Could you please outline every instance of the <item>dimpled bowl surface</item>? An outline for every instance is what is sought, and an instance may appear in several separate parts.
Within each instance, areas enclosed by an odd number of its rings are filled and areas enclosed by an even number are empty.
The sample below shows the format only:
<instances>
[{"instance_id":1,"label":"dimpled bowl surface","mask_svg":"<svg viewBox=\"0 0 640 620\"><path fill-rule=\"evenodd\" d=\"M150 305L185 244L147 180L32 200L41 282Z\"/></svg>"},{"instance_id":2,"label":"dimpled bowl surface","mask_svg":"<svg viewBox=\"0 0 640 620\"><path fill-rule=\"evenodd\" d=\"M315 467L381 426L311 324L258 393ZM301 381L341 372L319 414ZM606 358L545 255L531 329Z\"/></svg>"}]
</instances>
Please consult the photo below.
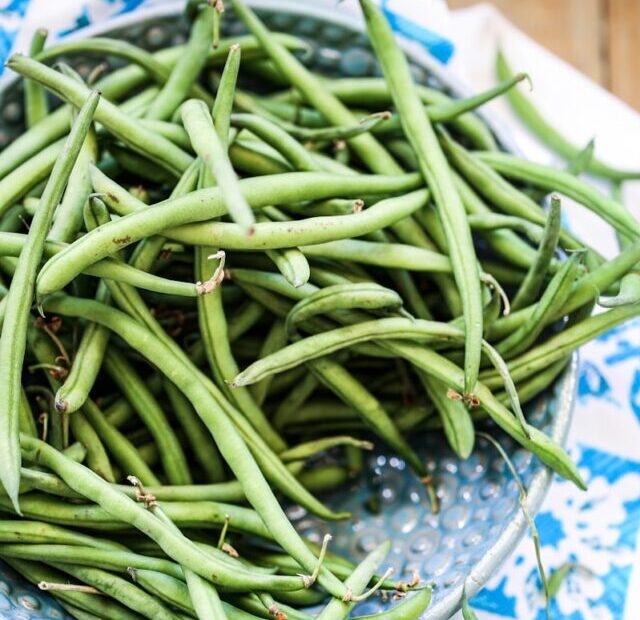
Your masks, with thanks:
<instances>
[{"instance_id":1,"label":"dimpled bowl surface","mask_svg":"<svg viewBox=\"0 0 640 620\"><path fill-rule=\"evenodd\" d=\"M495 449L480 439L472 456L463 462L448 449L441 435L435 432L416 441L416 449L423 455L436 482L442 510L437 516L431 512L424 489L402 460L380 447L368 454L364 474L348 485L323 498L332 507L353 512L353 520L337 523L326 523L296 506L289 506L288 515L302 534L319 543L326 532L334 534L330 550L344 554L357 561L387 537L395 543L385 565L395 568L395 579L408 579L415 569L423 580L434 583L433 600L423 620L445 619L459 609L464 588L471 598L510 554L526 530L526 521L519 507L517 487ZM314 50L304 62L329 76L378 76L380 72L360 22L335 10L305 3L262 0L251 2L270 28L304 37ZM73 38L110 34L152 50L185 41L187 23L177 18L183 2L142 10L75 33ZM525 407L530 422L564 444L570 420L575 393L577 356L552 388ZM20 620L69 617L50 597L25 582L3 563L0 567L0 617ZM531 513L538 509L551 482L551 473L535 458L500 433L500 440L514 461L528 491L528 503ZM0 149L23 130L22 91L16 80L4 77L0 89ZM458 96L466 91L417 45L403 41L417 82L438 86ZM356 615L374 613L393 603L385 603L377 596L356 606ZM77 55L68 59L84 76L101 60ZM246 32L229 10L222 23L225 37ZM509 148L508 138L491 117L488 121L502 144Z\"/></svg>"}]
</instances>

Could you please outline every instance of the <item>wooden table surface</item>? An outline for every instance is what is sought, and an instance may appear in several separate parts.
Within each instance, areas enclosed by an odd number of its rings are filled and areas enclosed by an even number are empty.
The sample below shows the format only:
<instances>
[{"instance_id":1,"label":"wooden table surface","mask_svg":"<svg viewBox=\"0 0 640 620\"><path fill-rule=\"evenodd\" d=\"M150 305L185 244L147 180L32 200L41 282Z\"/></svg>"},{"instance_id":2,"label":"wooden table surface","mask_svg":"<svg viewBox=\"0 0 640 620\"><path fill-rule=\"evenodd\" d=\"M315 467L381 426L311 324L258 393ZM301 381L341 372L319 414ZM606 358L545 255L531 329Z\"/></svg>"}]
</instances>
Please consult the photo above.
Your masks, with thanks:
<instances>
[{"instance_id":1,"label":"wooden table surface","mask_svg":"<svg viewBox=\"0 0 640 620\"><path fill-rule=\"evenodd\" d=\"M635 108L640 111L640 71L637 64L640 54L640 0L485 0L496 6L510 21L534 39L573 65ZM478 0L447 0L452 9L478 4Z\"/></svg>"}]
</instances>

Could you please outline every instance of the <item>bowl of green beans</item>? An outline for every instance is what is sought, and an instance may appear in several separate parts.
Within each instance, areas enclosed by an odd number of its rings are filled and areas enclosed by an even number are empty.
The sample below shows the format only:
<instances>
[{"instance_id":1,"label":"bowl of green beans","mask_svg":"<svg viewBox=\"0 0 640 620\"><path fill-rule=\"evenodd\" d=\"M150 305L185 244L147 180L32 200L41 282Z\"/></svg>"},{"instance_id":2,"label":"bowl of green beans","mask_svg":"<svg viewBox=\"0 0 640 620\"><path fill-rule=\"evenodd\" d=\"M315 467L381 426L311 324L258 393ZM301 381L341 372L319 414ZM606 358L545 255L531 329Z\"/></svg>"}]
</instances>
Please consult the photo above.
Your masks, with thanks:
<instances>
[{"instance_id":1,"label":"bowl of green beans","mask_svg":"<svg viewBox=\"0 0 640 620\"><path fill-rule=\"evenodd\" d=\"M505 132L478 112L483 104L514 89L525 75L508 75L488 92L470 95L421 51L397 42L385 18L369 0L361 0L364 21L303 2L169 3L84 30L52 46L38 30L28 55L13 55L6 65L14 72L0 84L0 321L0 505L1 613L63 618L337 619L341 618L444 619L461 608L472 618L469 602L514 548L533 520L555 473L584 488L579 471L564 449L574 399L578 346L637 314L638 306L629 303L629 273L640 260L637 222L617 203L577 178L589 161L583 155L568 172L534 164L513 155ZM558 191L583 203L631 241L618 257L608 261L562 226ZM612 310L590 316L601 291Z\"/></svg>"}]
</instances>

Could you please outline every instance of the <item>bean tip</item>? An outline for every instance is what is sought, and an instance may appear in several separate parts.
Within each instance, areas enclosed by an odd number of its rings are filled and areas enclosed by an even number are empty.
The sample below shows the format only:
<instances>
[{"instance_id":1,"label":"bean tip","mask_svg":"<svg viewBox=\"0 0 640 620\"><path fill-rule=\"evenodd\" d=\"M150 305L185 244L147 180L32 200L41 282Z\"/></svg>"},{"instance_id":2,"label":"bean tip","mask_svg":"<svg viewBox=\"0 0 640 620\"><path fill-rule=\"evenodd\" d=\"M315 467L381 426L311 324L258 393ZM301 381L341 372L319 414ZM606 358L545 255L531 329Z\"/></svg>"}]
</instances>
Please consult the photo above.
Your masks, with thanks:
<instances>
[{"instance_id":1,"label":"bean tip","mask_svg":"<svg viewBox=\"0 0 640 620\"><path fill-rule=\"evenodd\" d=\"M56 398L54 404L55 408L59 413L63 414L67 412L68 408L68 404L69 404L67 400L63 398Z\"/></svg>"}]
</instances>

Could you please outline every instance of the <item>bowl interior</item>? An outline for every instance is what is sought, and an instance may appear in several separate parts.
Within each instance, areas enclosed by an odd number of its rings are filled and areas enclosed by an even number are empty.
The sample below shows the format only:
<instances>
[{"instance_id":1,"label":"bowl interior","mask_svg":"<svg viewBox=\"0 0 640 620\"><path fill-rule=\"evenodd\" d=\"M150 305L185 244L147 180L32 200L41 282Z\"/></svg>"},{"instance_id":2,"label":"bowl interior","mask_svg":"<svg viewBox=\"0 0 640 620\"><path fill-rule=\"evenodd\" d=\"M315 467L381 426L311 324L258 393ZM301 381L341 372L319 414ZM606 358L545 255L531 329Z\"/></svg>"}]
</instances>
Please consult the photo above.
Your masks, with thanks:
<instances>
[{"instance_id":1,"label":"bowl interior","mask_svg":"<svg viewBox=\"0 0 640 620\"><path fill-rule=\"evenodd\" d=\"M345 487L323 498L329 506L353 512L353 520L330 524L306 513L301 507L289 506L288 514L300 532L319 543L325 533L333 533L331 549L358 561L385 537L393 540L393 549L385 565L394 567L396 580L409 579L415 570L423 580L434 584L433 602L424 619L447 618L459 608L464 586L469 597L474 595L512 550L527 527L518 505L518 490L498 453L481 439L471 457L463 462L450 451L439 432L416 439L416 448L427 462L436 482L442 512L432 514L423 486L399 458L380 447L368 455L363 475ZM314 51L303 59L310 66L328 76L379 76L379 68L360 24L333 11L323 10L299 3L262 0L255 3L269 28L306 38ZM81 38L98 34L123 38L151 50L184 42L188 24L176 15L181 2L119 18L101 27L92 26L73 35ZM531 423L563 443L569 423L575 388L576 366L575 357L555 385L524 408ZM65 613L47 596L23 583L3 565L0 571L0 613L9 618L60 618ZM536 512L552 477L538 460L500 433L499 438L516 465L528 490L529 510ZM18 82L8 79L1 90L0 149L23 130L22 91ZM459 96L460 89L437 64L407 49L416 81L439 88ZM77 55L66 59L85 77L103 59ZM223 36L245 34L245 28L228 9L223 22ZM391 605L374 596L357 607L357 614L373 613ZM492 123L501 144L510 142ZM119 62L110 58L110 65L117 68ZM21 616L10 614L18 608Z\"/></svg>"}]
</instances>

